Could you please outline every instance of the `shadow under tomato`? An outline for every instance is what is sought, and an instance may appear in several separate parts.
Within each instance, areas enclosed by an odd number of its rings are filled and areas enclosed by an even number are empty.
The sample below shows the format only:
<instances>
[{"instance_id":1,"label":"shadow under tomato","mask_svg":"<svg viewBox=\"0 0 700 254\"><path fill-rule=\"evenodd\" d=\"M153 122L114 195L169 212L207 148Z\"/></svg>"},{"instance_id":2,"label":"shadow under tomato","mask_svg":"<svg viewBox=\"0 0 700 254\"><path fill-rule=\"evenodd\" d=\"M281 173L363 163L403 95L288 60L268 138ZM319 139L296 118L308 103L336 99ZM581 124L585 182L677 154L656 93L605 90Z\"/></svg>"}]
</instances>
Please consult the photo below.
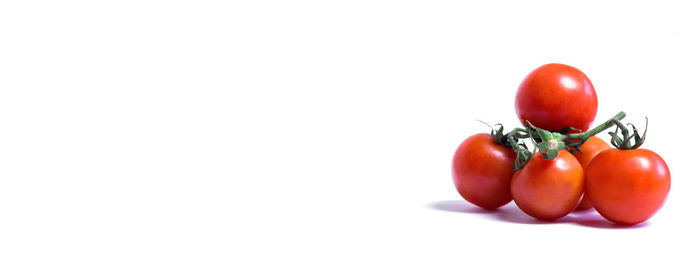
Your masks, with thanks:
<instances>
[{"instance_id":1,"label":"shadow under tomato","mask_svg":"<svg viewBox=\"0 0 700 254\"><path fill-rule=\"evenodd\" d=\"M501 208L502 213L496 214L497 218L501 220L510 222L514 223L527 224L559 224L569 222L567 217L562 218L557 220L543 220L537 219L526 214L519 209L515 203L511 203Z\"/></svg>"},{"instance_id":2,"label":"shadow under tomato","mask_svg":"<svg viewBox=\"0 0 700 254\"><path fill-rule=\"evenodd\" d=\"M593 209L589 209L584 211L575 211L566 216L573 218L572 222L582 226L610 229L629 229L640 228L648 226L650 222L644 222L634 225L622 225L611 222L604 218L600 215Z\"/></svg>"},{"instance_id":3,"label":"shadow under tomato","mask_svg":"<svg viewBox=\"0 0 700 254\"><path fill-rule=\"evenodd\" d=\"M600 228L613 229L630 229L641 228L645 227L649 225L648 221L633 225L622 225L611 222L601 217L590 219L580 219L575 222L578 224L584 226Z\"/></svg>"},{"instance_id":4,"label":"shadow under tomato","mask_svg":"<svg viewBox=\"0 0 700 254\"><path fill-rule=\"evenodd\" d=\"M491 210L482 208L474 205L463 200L443 200L445 201L440 201L428 204L427 207L434 209L439 210L450 212L465 213L488 214L496 213L500 210L496 209Z\"/></svg>"},{"instance_id":5,"label":"shadow under tomato","mask_svg":"<svg viewBox=\"0 0 700 254\"><path fill-rule=\"evenodd\" d=\"M575 211L562 218L555 220L541 220L531 217L520 210L514 202L512 202L500 208L492 210L487 210L471 204L463 200L445 200L431 203L425 205L429 208L442 211L461 213L479 214L490 219L513 223L526 224L564 224L568 223L582 226L609 229L629 229L645 227L650 223L646 222L630 226L616 224L605 219L592 209L581 211Z\"/></svg>"}]
</instances>

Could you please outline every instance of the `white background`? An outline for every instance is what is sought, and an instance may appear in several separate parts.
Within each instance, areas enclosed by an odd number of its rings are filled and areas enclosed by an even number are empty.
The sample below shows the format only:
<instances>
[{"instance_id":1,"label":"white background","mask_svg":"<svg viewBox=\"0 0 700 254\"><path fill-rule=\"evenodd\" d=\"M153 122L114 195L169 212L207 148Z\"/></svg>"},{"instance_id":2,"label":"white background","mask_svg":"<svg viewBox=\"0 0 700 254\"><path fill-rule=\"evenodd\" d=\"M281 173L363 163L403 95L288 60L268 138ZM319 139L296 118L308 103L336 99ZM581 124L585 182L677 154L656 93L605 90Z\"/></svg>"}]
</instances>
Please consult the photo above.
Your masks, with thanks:
<instances>
[{"instance_id":1,"label":"white background","mask_svg":"<svg viewBox=\"0 0 700 254\"><path fill-rule=\"evenodd\" d=\"M565 253L698 251L697 144L700 37L698 8L687 2L551 2L387 1L4 1L0 6L0 253L471 253L531 251ZM634 228L617 228L593 213L572 214L556 223L541 223L520 212L512 203L495 213L485 212L462 201L452 185L450 170L453 151L464 138L488 129L475 119L503 123L510 129L517 124L513 103L516 88L529 71L550 61L568 64L585 71L597 90L600 105L596 125L623 109L628 115L625 121L643 125L644 115L650 118L646 147L663 156L671 169L673 185L665 207L648 222Z\"/></svg>"}]
</instances>

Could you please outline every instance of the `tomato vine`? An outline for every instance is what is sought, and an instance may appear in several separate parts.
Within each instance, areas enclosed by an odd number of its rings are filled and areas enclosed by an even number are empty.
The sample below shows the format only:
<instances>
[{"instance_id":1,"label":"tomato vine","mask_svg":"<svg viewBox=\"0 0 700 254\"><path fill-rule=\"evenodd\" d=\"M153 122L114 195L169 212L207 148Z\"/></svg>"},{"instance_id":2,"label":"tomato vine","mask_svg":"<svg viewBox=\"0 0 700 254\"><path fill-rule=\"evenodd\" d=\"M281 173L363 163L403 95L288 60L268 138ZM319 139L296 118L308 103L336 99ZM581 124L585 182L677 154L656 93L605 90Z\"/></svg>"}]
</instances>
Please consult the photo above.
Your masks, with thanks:
<instances>
[{"instance_id":1,"label":"tomato vine","mask_svg":"<svg viewBox=\"0 0 700 254\"><path fill-rule=\"evenodd\" d=\"M615 132L608 132L612 137L611 141L612 145L619 149L628 150L636 149L643 143L646 136L646 129L640 137L639 132L635 126L631 124L626 124L632 128L632 135L626 125L620 121L627 115L623 112L620 112L605 122L585 132L569 133L572 130L578 130L572 127L568 127L554 132L539 128L527 121L525 128L515 128L506 134L502 124L496 124L497 129L492 127L491 136L498 143L502 145L511 147L517 154L513 170L520 170L538 151L547 160L551 160L557 157L559 151L566 150L572 153L581 152L580 148L589 138L598 134L612 127L615 127ZM530 139L534 147L532 152L525 143L525 139Z\"/></svg>"}]
</instances>

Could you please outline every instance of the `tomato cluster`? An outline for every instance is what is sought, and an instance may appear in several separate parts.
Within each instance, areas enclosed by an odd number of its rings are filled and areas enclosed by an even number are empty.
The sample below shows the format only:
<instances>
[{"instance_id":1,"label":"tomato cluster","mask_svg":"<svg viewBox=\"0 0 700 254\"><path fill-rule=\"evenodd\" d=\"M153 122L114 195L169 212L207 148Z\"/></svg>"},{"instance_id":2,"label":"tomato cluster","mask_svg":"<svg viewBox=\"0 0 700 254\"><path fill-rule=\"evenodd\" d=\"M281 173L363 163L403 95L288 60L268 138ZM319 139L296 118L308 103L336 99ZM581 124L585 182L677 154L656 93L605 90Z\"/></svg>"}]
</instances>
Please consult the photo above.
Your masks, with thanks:
<instances>
[{"instance_id":1,"label":"tomato cluster","mask_svg":"<svg viewBox=\"0 0 700 254\"><path fill-rule=\"evenodd\" d=\"M506 135L501 130L473 135L462 142L453 156L452 176L456 189L465 200L486 209L495 209L513 200L522 211L533 217L544 220L554 220L565 216L572 211L594 208L605 218L618 224L633 225L647 220L662 207L670 189L670 175L668 167L662 158L651 150L638 149L647 133L640 137L635 127L633 137L619 120L624 117L624 112L595 128L589 130L597 112L597 95L591 82L581 70L562 64L547 64L536 69L526 76L517 91L515 102L516 114L526 129L517 128ZM614 147L594 135L612 126L617 127L610 140ZM535 151L530 151L522 140L530 137L536 144ZM623 138L618 137L618 129L622 130Z\"/></svg>"}]
</instances>

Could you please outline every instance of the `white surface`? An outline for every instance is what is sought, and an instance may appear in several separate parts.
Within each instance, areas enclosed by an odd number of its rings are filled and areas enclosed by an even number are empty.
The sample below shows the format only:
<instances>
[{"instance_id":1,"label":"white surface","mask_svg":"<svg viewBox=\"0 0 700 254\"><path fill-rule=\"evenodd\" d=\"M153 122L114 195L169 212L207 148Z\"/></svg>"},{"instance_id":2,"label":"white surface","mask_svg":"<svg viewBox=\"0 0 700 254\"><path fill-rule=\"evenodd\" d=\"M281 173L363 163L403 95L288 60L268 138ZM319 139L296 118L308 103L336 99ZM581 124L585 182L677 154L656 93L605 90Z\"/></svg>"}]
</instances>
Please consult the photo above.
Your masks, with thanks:
<instances>
[{"instance_id":1,"label":"white surface","mask_svg":"<svg viewBox=\"0 0 700 254\"><path fill-rule=\"evenodd\" d=\"M674 131L683 124L697 129L700 39L698 10L689 3L665 2L661 6L644 3L466 3L462 1L370 1L99 1L6 1L0 7L0 253L482 253L530 250L541 253L644 252L660 253L671 249L697 253L698 172L696 151ZM597 124L623 109L629 114L625 120L642 125L644 115L650 118L648 142L643 146L663 155L672 172L672 190L664 208L646 224L632 229L613 228L595 214L573 214L557 223L538 223L520 212L512 203L497 213L486 213L460 200L451 183L450 167L453 150L465 137L487 129L474 119L503 123L510 129L517 123L512 102L518 84L529 71L548 62L562 62L582 69L593 82L600 100Z\"/></svg>"}]
</instances>

